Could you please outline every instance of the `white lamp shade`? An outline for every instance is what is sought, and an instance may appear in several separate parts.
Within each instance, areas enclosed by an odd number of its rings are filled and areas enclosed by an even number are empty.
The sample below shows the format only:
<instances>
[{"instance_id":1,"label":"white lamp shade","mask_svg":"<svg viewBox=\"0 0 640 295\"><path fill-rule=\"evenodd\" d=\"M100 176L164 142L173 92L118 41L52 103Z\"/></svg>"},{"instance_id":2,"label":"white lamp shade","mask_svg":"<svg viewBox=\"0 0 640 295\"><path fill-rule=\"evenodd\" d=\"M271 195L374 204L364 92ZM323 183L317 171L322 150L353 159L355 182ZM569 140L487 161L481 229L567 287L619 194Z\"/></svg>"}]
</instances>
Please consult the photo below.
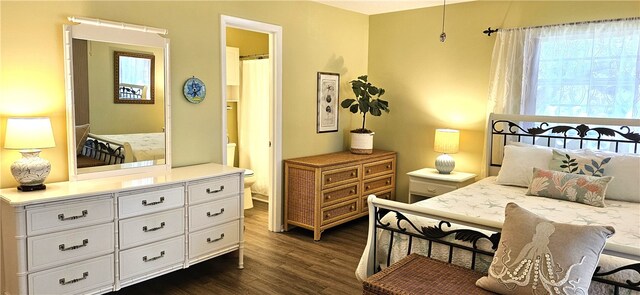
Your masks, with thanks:
<instances>
[{"instance_id":1,"label":"white lamp shade","mask_svg":"<svg viewBox=\"0 0 640 295\"><path fill-rule=\"evenodd\" d=\"M55 147L55 143L52 130L51 123L49 118L8 118L7 122L4 147L7 149L17 149L21 150L30 149L38 149Z\"/></svg>"},{"instance_id":2,"label":"white lamp shade","mask_svg":"<svg viewBox=\"0 0 640 295\"><path fill-rule=\"evenodd\" d=\"M459 131L450 129L436 129L435 136L434 147L434 151L436 152L448 154L453 154L459 152Z\"/></svg>"}]
</instances>

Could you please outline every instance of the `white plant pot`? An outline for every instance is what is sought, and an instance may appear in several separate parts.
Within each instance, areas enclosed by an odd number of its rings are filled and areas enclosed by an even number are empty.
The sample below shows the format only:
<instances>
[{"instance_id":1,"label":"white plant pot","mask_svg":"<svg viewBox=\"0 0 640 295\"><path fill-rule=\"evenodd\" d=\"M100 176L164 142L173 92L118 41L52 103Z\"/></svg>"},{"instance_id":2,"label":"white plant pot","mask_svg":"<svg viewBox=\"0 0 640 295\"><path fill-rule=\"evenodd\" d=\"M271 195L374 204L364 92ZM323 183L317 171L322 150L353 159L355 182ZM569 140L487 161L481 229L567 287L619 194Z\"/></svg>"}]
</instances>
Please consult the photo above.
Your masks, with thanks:
<instances>
[{"instance_id":1,"label":"white plant pot","mask_svg":"<svg viewBox=\"0 0 640 295\"><path fill-rule=\"evenodd\" d=\"M373 138L374 132L370 133L351 133L351 142L350 149L351 153L356 154L371 154L373 151Z\"/></svg>"}]
</instances>

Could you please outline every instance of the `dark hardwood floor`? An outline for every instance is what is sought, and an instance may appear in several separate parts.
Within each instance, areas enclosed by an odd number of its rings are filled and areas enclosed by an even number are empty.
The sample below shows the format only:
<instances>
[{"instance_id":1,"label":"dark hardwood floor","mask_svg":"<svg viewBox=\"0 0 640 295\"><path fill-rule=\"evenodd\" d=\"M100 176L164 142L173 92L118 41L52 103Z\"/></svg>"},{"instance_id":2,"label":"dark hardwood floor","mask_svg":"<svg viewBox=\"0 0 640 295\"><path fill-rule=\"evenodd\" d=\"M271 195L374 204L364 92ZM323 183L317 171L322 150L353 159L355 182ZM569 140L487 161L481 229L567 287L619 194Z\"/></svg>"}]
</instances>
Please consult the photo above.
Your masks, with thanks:
<instances>
[{"instance_id":1,"label":"dark hardwood floor","mask_svg":"<svg viewBox=\"0 0 640 295\"><path fill-rule=\"evenodd\" d=\"M354 273L365 245L367 234L367 218L362 218L328 230L323 233L321 241L313 242L313 232L297 228L284 233L275 233L267 231L267 203L254 202L254 208L245 211L245 243L244 270L237 269L237 253L230 253L135 285L123 288L111 295L134 294L138 295L145 294L361 294L361 285L357 280Z\"/></svg>"}]
</instances>

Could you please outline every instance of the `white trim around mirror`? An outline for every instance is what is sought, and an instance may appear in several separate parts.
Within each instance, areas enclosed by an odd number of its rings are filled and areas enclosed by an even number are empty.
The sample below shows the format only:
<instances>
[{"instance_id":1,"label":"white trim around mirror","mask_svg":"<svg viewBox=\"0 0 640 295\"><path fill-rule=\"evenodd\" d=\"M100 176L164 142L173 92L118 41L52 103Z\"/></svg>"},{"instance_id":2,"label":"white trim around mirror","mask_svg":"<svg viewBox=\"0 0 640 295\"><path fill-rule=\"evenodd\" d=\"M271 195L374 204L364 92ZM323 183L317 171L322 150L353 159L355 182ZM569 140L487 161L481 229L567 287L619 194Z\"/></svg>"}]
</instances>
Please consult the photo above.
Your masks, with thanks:
<instances>
[{"instance_id":1,"label":"white trim around mirror","mask_svg":"<svg viewBox=\"0 0 640 295\"><path fill-rule=\"evenodd\" d=\"M67 131L68 167L70 181L122 175L171 170L171 101L169 51L170 40L158 34L166 34L167 30L123 23L78 17L69 17L69 20L80 24L63 25L64 57ZM164 52L164 111L165 159L164 164L141 167L131 164L120 164L127 169L119 169L78 174L76 159L75 118L73 77L72 42L73 38L95 41L161 48Z\"/></svg>"}]
</instances>

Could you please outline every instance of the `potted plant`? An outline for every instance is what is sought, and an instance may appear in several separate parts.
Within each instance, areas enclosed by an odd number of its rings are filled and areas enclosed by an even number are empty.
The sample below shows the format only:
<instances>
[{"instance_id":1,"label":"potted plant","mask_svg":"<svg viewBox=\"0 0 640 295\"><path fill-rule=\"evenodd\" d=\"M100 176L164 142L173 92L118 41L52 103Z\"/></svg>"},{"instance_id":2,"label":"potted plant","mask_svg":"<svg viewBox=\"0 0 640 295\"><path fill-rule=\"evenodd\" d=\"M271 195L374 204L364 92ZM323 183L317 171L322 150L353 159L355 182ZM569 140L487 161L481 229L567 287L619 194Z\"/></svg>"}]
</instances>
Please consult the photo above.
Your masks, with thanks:
<instances>
[{"instance_id":1,"label":"potted plant","mask_svg":"<svg viewBox=\"0 0 640 295\"><path fill-rule=\"evenodd\" d=\"M355 114L359 112L362 114L362 127L357 129L351 130L351 144L350 149L353 154L371 154L373 150L373 138L374 132L365 128L366 118L367 112L374 116L379 116L384 112L389 113L388 102L379 98L385 94L385 90L377 87L367 81L368 75L363 75L354 80L350 81L353 91L355 95L355 99L351 98L346 99L341 102L341 106L348 109Z\"/></svg>"}]
</instances>

